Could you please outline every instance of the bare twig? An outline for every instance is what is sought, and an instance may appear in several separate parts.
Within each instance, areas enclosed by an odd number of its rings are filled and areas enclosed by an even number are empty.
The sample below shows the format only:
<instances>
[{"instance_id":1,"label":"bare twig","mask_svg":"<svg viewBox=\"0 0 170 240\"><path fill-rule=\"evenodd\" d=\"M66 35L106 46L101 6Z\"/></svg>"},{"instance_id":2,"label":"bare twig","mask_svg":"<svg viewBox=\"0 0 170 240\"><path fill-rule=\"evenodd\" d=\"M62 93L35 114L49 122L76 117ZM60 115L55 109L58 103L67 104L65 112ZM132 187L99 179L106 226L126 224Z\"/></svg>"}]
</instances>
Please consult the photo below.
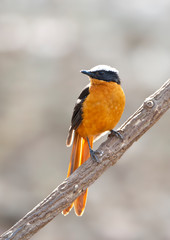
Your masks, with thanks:
<instances>
[{"instance_id":1,"label":"bare twig","mask_svg":"<svg viewBox=\"0 0 170 240\"><path fill-rule=\"evenodd\" d=\"M117 138L113 137L109 137L105 142L101 144L98 150L103 151L103 155L100 157L101 163L94 162L91 158L81 166L67 179L61 184L48 196L32 210L28 213L19 221L16 224L3 234L1 235L0 239L16 240L23 239L21 240L29 239L39 230L56 216L64 209L67 207L88 187L109 167L116 163L127 149L136 141L150 128L155 124L158 120L170 107L170 80L168 80L163 86L152 95L148 97L136 112L120 127L120 131L123 136L123 141Z\"/></svg>"}]
</instances>

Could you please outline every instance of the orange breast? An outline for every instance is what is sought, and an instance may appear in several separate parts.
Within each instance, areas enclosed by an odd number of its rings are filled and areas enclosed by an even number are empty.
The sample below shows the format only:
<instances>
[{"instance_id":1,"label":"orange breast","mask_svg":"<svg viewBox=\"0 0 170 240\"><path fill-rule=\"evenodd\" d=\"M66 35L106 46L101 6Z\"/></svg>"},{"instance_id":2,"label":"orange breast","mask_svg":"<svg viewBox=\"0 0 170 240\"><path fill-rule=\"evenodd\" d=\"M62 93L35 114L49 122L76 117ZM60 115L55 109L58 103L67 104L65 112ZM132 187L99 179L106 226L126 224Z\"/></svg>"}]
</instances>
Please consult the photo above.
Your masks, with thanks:
<instances>
[{"instance_id":1,"label":"orange breast","mask_svg":"<svg viewBox=\"0 0 170 240\"><path fill-rule=\"evenodd\" d=\"M84 102L82 110L83 110L83 116L82 114L83 119L81 124L80 125L77 130L80 135L80 136L85 137L95 136L100 134L105 131L113 129L116 125L120 119L124 109L125 103L125 96L121 86L114 82L107 82L99 80L93 79L91 81L90 93Z\"/></svg>"}]
</instances>

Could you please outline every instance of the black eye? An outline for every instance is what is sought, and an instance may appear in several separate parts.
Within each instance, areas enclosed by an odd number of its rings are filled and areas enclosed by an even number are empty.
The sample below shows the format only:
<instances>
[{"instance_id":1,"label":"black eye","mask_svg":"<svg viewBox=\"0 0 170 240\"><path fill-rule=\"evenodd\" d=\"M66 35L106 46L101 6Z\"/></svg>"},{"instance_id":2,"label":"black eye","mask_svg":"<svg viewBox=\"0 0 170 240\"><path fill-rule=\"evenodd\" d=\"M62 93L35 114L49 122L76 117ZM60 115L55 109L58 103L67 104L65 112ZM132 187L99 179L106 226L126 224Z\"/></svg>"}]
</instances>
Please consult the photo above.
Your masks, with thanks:
<instances>
[{"instance_id":1,"label":"black eye","mask_svg":"<svg viewBox=\"0 0 170 240\"><path fill-rule=\"evenodd\" d=\"M99 76L101 76L105 73L102 71L100 71L98 72Z\"/></svg>"}]
</instances>

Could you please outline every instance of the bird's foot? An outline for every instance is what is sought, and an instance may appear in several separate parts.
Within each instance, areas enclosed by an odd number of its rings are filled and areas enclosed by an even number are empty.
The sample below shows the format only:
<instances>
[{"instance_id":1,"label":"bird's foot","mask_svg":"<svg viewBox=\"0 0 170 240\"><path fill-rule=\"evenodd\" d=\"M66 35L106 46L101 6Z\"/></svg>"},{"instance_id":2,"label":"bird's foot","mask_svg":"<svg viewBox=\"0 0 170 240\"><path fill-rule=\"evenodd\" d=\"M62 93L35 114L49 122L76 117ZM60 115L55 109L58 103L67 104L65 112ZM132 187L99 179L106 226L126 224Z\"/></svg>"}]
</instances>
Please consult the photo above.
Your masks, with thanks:
<instances>
[{"instance_id":1,"label":"bird's foot","mask_svg":"<svg viewBox=\"0 0 170 240\"><path fill-rule=\"evenodd\" d=\"M109 133L108 137L115 136L119 138L123 141L123 137L121 133L117 131L113 130L110 130L110 135Z\"/></svg>"},{"instance_id":2,"label":"bird's foot","mask_svg":"<svg viewBox=\"0 0 170 240\"><path fill-rule=\"evenodd\" d=\"M93 160L98 163L102 162L101 161L98 157L98 156L95 155L99 155L101 157L103 155L103 151L98 151L100 150L93 151L95 150L90 149L90 155Z\"/></svg>"}]
</instances>

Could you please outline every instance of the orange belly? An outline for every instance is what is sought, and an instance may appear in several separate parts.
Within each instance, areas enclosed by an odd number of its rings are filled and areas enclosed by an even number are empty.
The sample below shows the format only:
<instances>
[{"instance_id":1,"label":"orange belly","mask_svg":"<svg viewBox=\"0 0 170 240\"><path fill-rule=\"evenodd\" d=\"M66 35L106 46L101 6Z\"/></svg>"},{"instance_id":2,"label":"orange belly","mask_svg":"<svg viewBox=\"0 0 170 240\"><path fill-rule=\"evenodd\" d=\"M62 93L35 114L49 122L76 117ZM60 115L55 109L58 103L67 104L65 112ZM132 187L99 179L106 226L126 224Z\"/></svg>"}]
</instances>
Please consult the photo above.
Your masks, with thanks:
<instances>
[{"instance_id":1,"label":"orange belly","mask_svg":"<svg viewBox=\"0 0 170 240\"><path fill-rule=\"evenodd\" d=\"M82 112L83 110L82 118L83 118L82 122L78 128L77 131L80 135L81 136L85 138L85 137L96 136L108 130L110 130L114 128L120 119L124 109L125 103L125 96L121 86L114 82L109 82L101 81L93 79L91 82L90 93L87 97L83 104Z\"/></svg>"}]
</instances>

